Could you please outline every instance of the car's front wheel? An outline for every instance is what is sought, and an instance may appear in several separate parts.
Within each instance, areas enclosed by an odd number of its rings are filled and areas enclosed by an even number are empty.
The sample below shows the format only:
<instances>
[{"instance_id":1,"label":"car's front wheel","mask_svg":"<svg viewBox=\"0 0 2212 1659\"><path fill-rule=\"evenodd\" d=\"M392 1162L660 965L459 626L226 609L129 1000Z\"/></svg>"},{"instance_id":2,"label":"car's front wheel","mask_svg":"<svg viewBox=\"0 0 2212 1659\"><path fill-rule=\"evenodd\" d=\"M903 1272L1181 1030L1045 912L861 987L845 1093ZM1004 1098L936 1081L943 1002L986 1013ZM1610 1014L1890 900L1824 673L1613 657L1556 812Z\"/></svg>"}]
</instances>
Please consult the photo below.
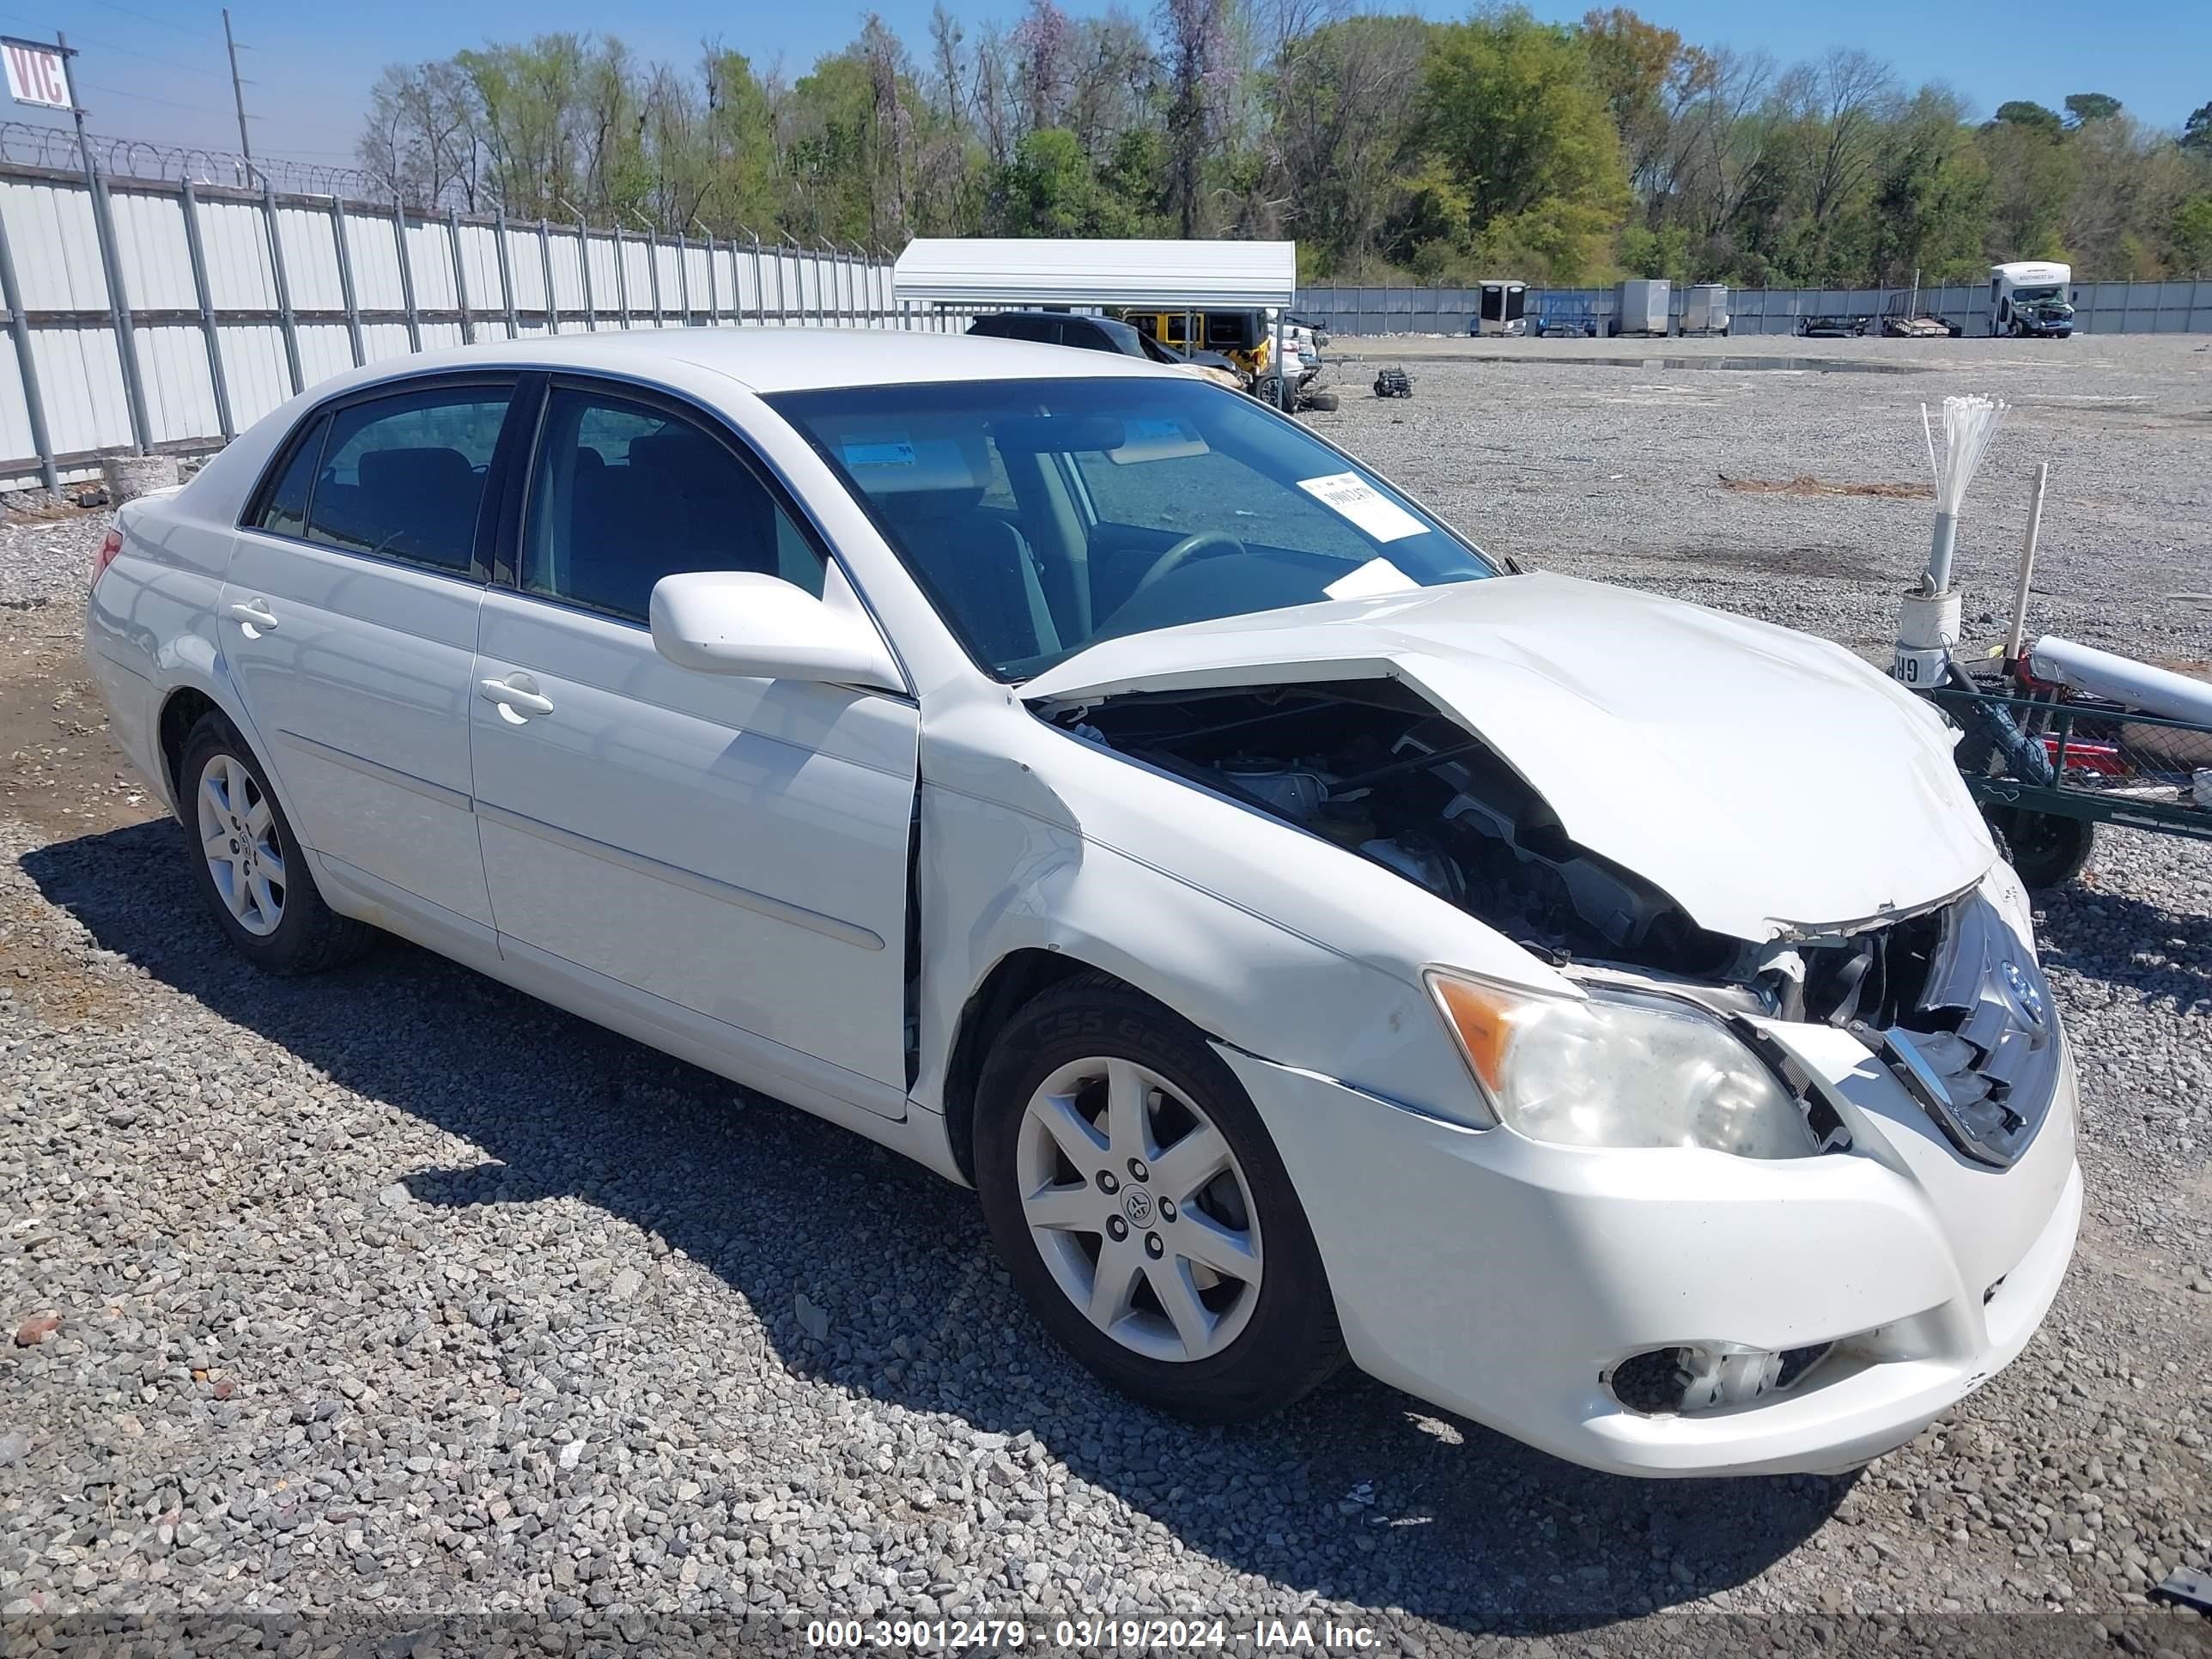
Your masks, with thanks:
<instances>
[{"instance_id":1,"label":"car's front wheel","mask_svg":"<svg viewBox=\"0 0 2212 1659\"><path fill-rule=\"evenodd\" d=\"M1050 1332L1094 1373L1146 1404L1197 1421L1249 1421L1291 1404L1327 1377L1345 1357L1334 1304L1311 1231L1280 1158L1236 1078L1189 1024L1115 980L1088 975L1038 997L1016 1017L994 1046L978 1085L975 1169L988 1224L1012 1279Z\"/></svg>"},{"instance_id":2,"label":"car's front wheel","mask_svg":"<svg viewBox=\"0 0 2212 1659\"><path fill-rule=\"evenodd\" d=\"M190 861L197 884L232 945L258 968L279 975L300 975L334 967L359 955L376 937L371 927L330 911L313 882L289 821L270 790L260 763L232 723L218 712L205 714L187 737L179 768Z\"/></svg>"}]
</instances>

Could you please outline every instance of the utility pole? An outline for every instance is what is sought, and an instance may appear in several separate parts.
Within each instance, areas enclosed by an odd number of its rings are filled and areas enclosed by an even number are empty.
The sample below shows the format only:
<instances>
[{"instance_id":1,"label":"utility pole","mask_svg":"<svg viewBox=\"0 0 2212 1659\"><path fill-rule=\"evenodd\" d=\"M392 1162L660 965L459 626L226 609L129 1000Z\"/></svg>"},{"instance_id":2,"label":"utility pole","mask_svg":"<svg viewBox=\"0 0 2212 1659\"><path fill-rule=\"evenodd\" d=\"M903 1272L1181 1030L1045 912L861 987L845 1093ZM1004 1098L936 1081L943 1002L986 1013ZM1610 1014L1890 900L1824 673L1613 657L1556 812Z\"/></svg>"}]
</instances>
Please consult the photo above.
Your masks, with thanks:
<instances>
[{"instance_id":1,"label":"utility pole","mask_svg":"<svg viewBox=\"0 0 2212 1659\"><path fill-rule=\"evenodd\" d=\"M228 8L223 7L222 13L230 69L241 149L248 171L248 183L252 182L254 171L247 118L243 103L242 87L238 68L237 45L233 35Z\"/></svg>"}]
</instances>

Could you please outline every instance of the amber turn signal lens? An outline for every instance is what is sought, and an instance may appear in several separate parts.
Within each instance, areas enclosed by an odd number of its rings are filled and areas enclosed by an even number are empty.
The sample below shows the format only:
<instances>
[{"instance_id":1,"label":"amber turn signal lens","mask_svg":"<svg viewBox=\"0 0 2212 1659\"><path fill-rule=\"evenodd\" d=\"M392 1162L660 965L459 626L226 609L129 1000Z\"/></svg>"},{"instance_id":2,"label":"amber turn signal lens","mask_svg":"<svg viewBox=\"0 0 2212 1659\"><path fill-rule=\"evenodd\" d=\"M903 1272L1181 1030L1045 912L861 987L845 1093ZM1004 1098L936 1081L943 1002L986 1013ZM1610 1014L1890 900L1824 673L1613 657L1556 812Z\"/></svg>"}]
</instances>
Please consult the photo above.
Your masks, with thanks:
<instances>
[{"instance_id":1,"label":"amber turn signal lens","mask_svg":"<svg viewBox=\"0 0 2212 1659\"><path fill-rule=\"evenodd\" d=\"M1442 1008L1457 1036L1476 1078L1495 1099L1502 1095L1505 1058L1514 1034L1514 1016L1526 999L1471 981L1437 975L1431 981Z\"/></svg>"}]
</instances>

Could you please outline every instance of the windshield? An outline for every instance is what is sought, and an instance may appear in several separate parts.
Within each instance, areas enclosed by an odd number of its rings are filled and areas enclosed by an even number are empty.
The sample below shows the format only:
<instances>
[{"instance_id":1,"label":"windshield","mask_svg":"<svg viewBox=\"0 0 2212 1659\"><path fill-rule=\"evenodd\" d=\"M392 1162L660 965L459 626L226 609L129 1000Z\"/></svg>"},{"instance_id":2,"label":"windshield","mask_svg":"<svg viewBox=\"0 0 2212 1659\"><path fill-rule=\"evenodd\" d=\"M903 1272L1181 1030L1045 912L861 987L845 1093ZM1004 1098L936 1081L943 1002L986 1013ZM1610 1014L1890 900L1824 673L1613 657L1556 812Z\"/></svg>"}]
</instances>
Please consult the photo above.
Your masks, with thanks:
<instances>
[{"instance_id":1,"label":"windshield","mask_svg":"<svg viewBox=\"0 0 2212 1659\"><path fill-rule=\"evenodd\" d=\"M1001 679L1022 679L1103 638L1277 608L1397 592L1498 574L1483 556L1355 464L1249 398L1190 379L1143 377L855 387L781 394L767 400L803 433L854 492L977 661Z\"/></svg>"},{"instance_id":2,"label":"windshield","mask_svg":"<svg viewBox=\"0 0 2212 1659\"><path fill-rule=\"evenodd\" d=\"M2014 303L2029 303L2058 300L2061 296L2061 289L2056 286L2040 286L2017 289L2014 294Z\"/></svg>"}]
</instances>

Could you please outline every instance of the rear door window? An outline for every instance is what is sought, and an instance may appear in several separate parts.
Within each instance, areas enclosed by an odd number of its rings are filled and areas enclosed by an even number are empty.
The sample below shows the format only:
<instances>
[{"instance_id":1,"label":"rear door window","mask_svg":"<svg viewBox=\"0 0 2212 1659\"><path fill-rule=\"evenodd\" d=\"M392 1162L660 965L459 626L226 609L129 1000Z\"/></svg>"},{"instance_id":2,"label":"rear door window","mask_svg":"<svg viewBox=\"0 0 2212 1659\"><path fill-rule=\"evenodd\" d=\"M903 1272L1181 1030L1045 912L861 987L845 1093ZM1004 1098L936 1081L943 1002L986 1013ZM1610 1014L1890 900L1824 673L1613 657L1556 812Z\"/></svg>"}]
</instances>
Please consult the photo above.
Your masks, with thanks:
<instances>
[{"instance_id":1,"label":"rear door window","mask_svg":"<svg viewBox=\"0 0 2212 1659\"><path fill-rule=\"evenodd\" d=\"M392 558L454 575L471 573L477 519L483 502L485 479L510 400L509 388L474 386L428 388L347 405L331 415L307 517L307 539L351 551Z\"/></svg>"}]
</instances>

